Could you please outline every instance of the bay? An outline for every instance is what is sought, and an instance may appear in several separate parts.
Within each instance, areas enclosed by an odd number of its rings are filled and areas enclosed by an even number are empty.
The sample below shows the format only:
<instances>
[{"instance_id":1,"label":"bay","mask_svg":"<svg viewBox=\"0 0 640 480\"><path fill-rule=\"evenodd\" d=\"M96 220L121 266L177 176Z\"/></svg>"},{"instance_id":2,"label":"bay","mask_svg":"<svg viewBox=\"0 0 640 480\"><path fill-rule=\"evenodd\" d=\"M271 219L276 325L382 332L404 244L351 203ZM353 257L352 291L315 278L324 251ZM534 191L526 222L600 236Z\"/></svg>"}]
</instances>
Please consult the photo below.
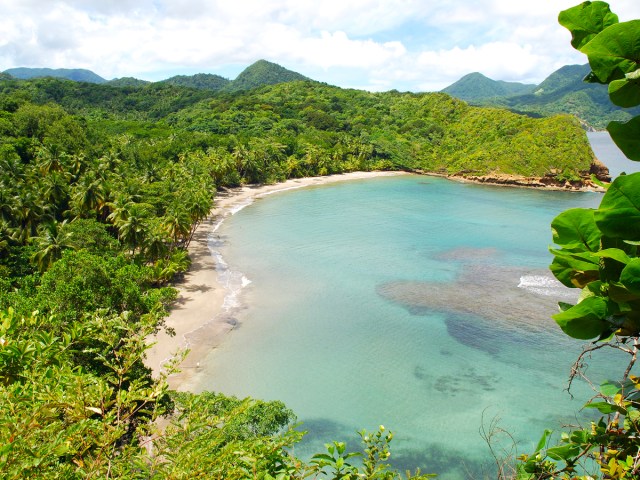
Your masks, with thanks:
<instances>
[{"instance_id":1,"label":"bay","mask_svg":"<svg viewBox=\"0 0 640 480\"><path fill-rule=\"evenodd\" d=\"M566 338L550 318L558 300L575 300L576 293L557 284L548 272L551 219L566 208L598 206L602 194L554 192L463 184L439 178L409 175L340 183L285 192L262 198L229 218L210 238L211 249L226 263L242 291L233 310L238 326L204 362L194 390L212 390L243 397L283 400L297 415L308 435L295 453L304 457L323 450L325 442L342 439L353 449L360 447L356 432L364 428L371 431L381 424L395 433L392 461L399 468L416 468L438 473L440 479L495 478L495 466L480 431L495 422L512 435L500 440L509 453L530 453L545 427L559 429L565 424L588 420L577 413L590 394L585 383L573 386L574 400L565 390L571 365L581 350L581 342ZM597 381L617 373L612 359L595 357L589 372Z\"/></svg>"}]
</instances>

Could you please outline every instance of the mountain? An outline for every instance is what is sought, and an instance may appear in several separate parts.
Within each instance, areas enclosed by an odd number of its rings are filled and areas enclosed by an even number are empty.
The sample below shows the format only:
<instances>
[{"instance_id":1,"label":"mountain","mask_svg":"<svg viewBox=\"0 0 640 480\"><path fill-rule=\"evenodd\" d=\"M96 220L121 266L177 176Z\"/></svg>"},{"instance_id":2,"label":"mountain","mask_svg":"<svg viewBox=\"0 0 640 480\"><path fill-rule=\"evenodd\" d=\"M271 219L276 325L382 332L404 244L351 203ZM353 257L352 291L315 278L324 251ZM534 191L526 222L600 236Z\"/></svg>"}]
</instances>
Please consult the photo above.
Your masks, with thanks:
<instances>
[{"instance_id":1,"label":"mountain","mask_svg":"<svg viewBox=\"0 0 640 480\"><path fill-rule=\"evenodd\" d=\"M295 81L305 81L310 79L300 74L287 69L277 64L263 60L259 60L245 69L242 73L225 88L226 91L237 91L248 90L262 86Z\"/></svg>"},{"instance_id":2,"label":"mountain","mask_svg":"<svg viewBox=\"0 0 640 480\"><path fill-rule=\"evenodd\" d=\"M582 65L570 65L562 67L551 74L540 84L532 91L536 95L550 94L553 92L582 89L588 88L590 85L595 87L595 84L589 84L582 81L589 74L591 70L588 64ZM597 86L595 90L601 90Z\"/></svg>"},{"instance_id":3,"label":"mountain","mask_svg":"<svg viewBox=\"0 0 640 480\"><path fill-rule=\"evenodd\" d=\"M178 75L162 81L160 82L172 85L207 90L217 91L222 89L231 83L230 80L218 75L212 74L199 73L191 76Z\"/></svg>"},{"instance_id":4,"label":"mountain","mask_svg":"<svg viewBox=\"0 0 640 480\"><path fill-rule=\"evenodd\" d=\"M628 121L632 116L640 114L640 108L624 109L613 105L608 96L608 89L606 85L584 82L583 80L590 71L589 64L583 65L570 65L562 67L547 77L544 81L527 92L498 94L492 96L487 94L491 88L495 91L499 82L489 79L480 74L469 74L442 91L474 104L507 108L513 111L534 116L546 116L558 114L570 114L576 116L589 128L604 129L610 121Z\"/></svg>"},{"instance_id":5,"label":"mountain","mask_svg":"<svg viewBox=\"0 0 640 480\"><path fill-rule=\"evenodd\" d=\"M106 82L106 80L93 72L85 69L61 69L39 68L32 68L21 67L5 70L4 72L18 79L27 79L43 77L53 77L66 79L75 81L101 84Z\"/></svg>"},{"instance_id":6,"label":"mountain","mask_svg":"<svg viewBox=\"0 0 640 480\"><path fill-rule=\"evenodd\" d=\"M464 76L453 84L442 90L443 92L460 99L470 102L475 102L490 99L528 93L532 92L536 86L531 84L526 84L515 82L496 81L489 78L478 72L474 72Z\"/></svg>"},{"instance_id":7,"label":"mountain","mask_svg":"<svg viewBox=\"0 0 640 480\"><path fill-rule=\"evenodd\" d=\"M242 71L236 79L232 81L216 74L201 73L189 76L183 75L174 76L156 83L162 83L175 86L186 87L201 90L234 92L248 90L262 86L294 81L311 80L300 74L285 68L277 64L263 60L259 60ZM2 73L18 79L27 79L43 77L56 77L75 81L109 85L120 87L140 87L152 83L131 77L125 77L108 81L89 70L79 69L22 68L11 68Z\"/></svg>"},{"instance_id":8,"label":"mountain","mask_svg":"<svg viewBox=\"0 0 640 480\"><path fill-rule=\"evenodd\" d=\"M503 99L502 106L524 112L530 112L545 115L561 113L569 113L581 119L587 126L598 129L604 129L610 121L628 121L635 115L640 114L640 108L625 109L614 105L609 98L607 85L584 82L584 78L591 71L589 64L565 66L554 72L537 87L532 94L513 97Z\"/></svg>"}]
</instances>

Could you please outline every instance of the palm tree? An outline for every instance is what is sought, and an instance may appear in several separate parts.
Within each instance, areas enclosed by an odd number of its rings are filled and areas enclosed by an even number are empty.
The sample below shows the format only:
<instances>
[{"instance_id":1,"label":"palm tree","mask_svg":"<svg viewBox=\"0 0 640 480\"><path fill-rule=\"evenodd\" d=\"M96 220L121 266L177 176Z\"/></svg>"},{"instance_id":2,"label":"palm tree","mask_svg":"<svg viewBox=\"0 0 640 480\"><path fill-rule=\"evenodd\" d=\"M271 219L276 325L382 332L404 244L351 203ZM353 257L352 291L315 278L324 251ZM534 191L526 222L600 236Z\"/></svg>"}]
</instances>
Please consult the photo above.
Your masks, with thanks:
<instances>
[{"instance_id":1,"label":"palm tree","mask_svg":"<svg viewBox=\"0 0 640 480\"><path fill-rule=\"evenodd\" d=\"M173 241L172 250L177 247L181 243L185 243L191 232L191 221L188 210L181 204L170 205L162 219L162 224L166 232Z\"/></svg>"},{"instance_id":2,"label":"palm tree","mask_svg":"<svg viewBox=\"0 0 640 480\"><path fill-rule=\"evenodd\" d=\"M117 224L113 224L118 228L118 235L121 242L130 247L133 255L135 251L143 246L149 231L149 225L148 220L150 205L144 204L138 204L129 202L125 207L125 211L122 216L122 220Z\"/></svg>"},{"instance_id":3,"label":"palm tree","mask_svg":"<svg viewBox=\"0 0 640 480\"><path fill-rule=\"evenodd\" d=\"M62 257L62 252L67 249L76 249L73 241L72 234L65 231L66 220L61 223L56 222L52 222L44 224L39 227L39 231L40 235L32 238L32 241L36 244L38 249L32 258L41 272L46 270L57 260Z\"/></svg>"},{"instance_id":4,"label":"palm tree","mask_svg":"<svg viewBox=\"0 0 640 480\"><path fill-rule=\"evenodd\" d=\"M40 193L42 202L48 205L53 215L59 218L69 207L69 187L68 176L64 173L56 171L52 171L42 179L40 187Z\"/></svg>"},{"instance_id":5,"label":"palm tree","mask_svg":"<svg viewBox=\"0 0 640 480\"><path fill-rule=\"evenodd\" d=\"M71 209L76 218L86 218L99 215L106 202L107 195L105 183L101 180L96 180L90 175L85 175L73 188L71 204Z\"/></svg>"},{"instance_id":6,"label":"palm tree","mask_svg":"<svg viewBox=\"0 0 640 480\"><path fill-rule=\"evenodd\" d=\"M14 205L12 210L13 220L15 224L15 229L13 234L13 238L20 243L24 244L35 234L39 222L42 218L46 210L40 202L35 193L27 190L19 195L14 196Z\"/></svg>"}]
</instances>

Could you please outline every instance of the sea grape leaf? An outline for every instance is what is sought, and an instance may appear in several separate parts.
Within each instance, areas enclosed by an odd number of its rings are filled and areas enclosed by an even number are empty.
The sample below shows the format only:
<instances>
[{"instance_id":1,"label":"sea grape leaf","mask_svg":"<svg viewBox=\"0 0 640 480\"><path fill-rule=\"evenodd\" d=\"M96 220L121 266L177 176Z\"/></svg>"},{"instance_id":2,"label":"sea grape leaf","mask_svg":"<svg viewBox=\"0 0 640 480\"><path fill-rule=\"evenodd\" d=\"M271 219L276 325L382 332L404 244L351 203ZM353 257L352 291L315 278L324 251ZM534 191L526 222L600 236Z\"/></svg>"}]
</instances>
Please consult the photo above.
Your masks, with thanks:
<instances>
[{"instance_id":1,"label":"sea grape leaf","mask_svg":"<svg viewBox=\"0 0 640 480\"><path fill-rule=\"evenodd\" d=\"M595 222L594 213L593 209L575 208L564 211L553 220L551 225L553 238L554 243L568 249L572 249L585 250L593 252L599 250L600 244L601 234Z\"/></svg>"},{"instance_id":2,"label":"sea grape leaf","mask_svg":"<svg viewBox=\"0 0 640 480\"><path fill-rule=\"evenodd\" d=\"M593 72L602 83L608 83L614 80L625 78L626 74L636 71L640 66L638 62L638 53L640 49L640 19L614 24L609 26L595 36L579 50L588 56L590 66Z\"/></svg>"},{"instance_id":3,"label":"sea grape leaf","mask_svg":"<svg viewBox=\"0 0 640 480\"><path fill-rule=\"evenodd\" d=\"M568 335L576 339L587 340L600 336L611 329L611 325L603 320L607 317L608 309L606 300L601 297L591 296L569 309L554 315L552 317L564 332Z\"/></svg>"},{"instance_id":4,"label":"sea grape leaf","mask_svg":"<svg viewBox=\"0 0 640 480\"><path fill-rule=\"evenodd\" d=\"M636 294L640 294L640 258L635 258L627 264L627 265L622 271L620 277L620 282L625 288L631 292Z\"/></svg>"},{"instance_id":5,"label":"sea grape leaf","mask_svg":"<svg viewBox=\"0 0 640 480\"><path fill-rule=\"evenodd\" d=\"M617 177L605 194L598 209L594 214L596 223L601 232L608 237L629 240L640 240L640 172Z\"/></svg>"},{"instance_id":6,"label":"sea grape leaf","mask_svg":"<svg viewBox=\"0 0 640 480\"><path fill-rule=\"evenodd\" d=\"M582 258L578 255L561 251L550 250L555 256L550 268L554 276L564 285L570 288L583 288L583 287L599 278L599 266L598 262L589 261Z\"/></svg>"},{"instance_id":7,"label":"sea grape leaf","mask_svg":"<svg viewBox=\"0 0 640 480\"><path fill-rule=\"evenodd\" d=\"M616 14L612 12L606 2L598 1L593 2L587 1L582 4L560 12L558 19L559 23L570 31L572 35L572 39L571 43L573 47L579 50L605 28L618 22L618 18Z\"/></svg>"},{"instance_id":8,"label":"sea grape leaf","mask_svg":"<svg viewBox=\"0 0 640 480\"><path fill-rule=\"evenodd\" d=\"M622 122L612 121L607 125L607 129L612 139L618 147L624 153L626 157L632 160L640 161L640 116L637 116L626 122Z\"/></svg>"},{"instance_id":9,"label":"sea grape leaf","mask_svg":"<svg viewBox=\"0 0 640 480\"><path fill-rule=\"evenodd\" d=\"M608 88L609 96L612 102L617 105L625 108L629 108L640 105L640 69L626 75L624 79L615 80L610 83Z\"/></svg>"},{"instance_id":10,"label":"sea grape leaf","mask_svg":"<svg viewBox=\"0 0 640 480\"><path fill-rule=\"evenodd\" d=\"M594 255L599 257L612 259L624 264L628 264L631 260L631 259L623 250L615 248L608 248L594 253Z\"/></svg>"},{"instance_id":11,"label":"sea grape leaf","mask_svg":"<svg viewBox=\"0 0 640 480\"><path fill-rule=\"evenodd\" d=\"M617 282L610 282L608 289L608 294L611 300L617 303L623 303L635 301L640 300L640 296L637 294L630 291L623 285Z\"/></svg>"}]
</instances>

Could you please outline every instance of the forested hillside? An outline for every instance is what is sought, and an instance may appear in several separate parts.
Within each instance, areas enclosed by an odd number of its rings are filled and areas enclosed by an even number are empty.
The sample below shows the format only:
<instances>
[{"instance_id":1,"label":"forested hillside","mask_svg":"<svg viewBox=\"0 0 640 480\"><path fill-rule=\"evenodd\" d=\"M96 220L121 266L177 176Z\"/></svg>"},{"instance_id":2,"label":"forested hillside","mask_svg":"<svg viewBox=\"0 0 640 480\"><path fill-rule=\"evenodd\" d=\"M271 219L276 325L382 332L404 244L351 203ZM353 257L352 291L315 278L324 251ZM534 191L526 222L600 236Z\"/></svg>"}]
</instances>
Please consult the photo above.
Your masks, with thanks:
<instances>
[{"instance_id":1,"label":"forested hillside","mask_svg":"<svg viewBox=\"0 0 640 480\"><path fill-rule=\"evenodd\" d=\"M192 75L178 75L154 83L165 84L183 87L216 91L222 90L229 91L240 91L253 89L261 86L309 79L301 74L294 72L274 63L263 60L258 60L241 72L235 80L230 80L219 75L206 73L200 73ZM91 71L83 69L67 69L29 68L22 67L5 70L0 75L9 75L14 78L25 80L50 77L82 82L101 84L107 84L120 87L140 87L152 83L151 82L130 77L117 78L108 81Z\"/></svg>"},{"instance_id":2,"label":"forested hillside","mask_svg":"<svg viewBox=\"0 0 640 480\"><path fill-rule=\"evenodd\" d=\"M639 109L623 109L610 102L606 85L583 82L584 78L591 72L589 64L564 66L551 74L538 86L528 86L521 84L495 81L476 73L467 75L442 91L476 105L496 106L535 116L548 116L560 114L570 114L581 120L583 124L591 128L602 130L611 121L626 121L639 113ZM512 85L512 89L505 89L505 84Z\"/></svg>"},{"instance_id":3,"label":"forested hillside","mask_svg":"<svg viewBox=\"0 0 640 480\"><path fill-rule=\"evenodd\" d=\"M310 475L325 470L343 470L347 453L341 443L332 444L327 453L306 464L286 451L301 435L286 429L294 415L279 402L240 401L210 394L195 395L169 392L163 378L154 380L143 362L147 336L159 329L176 293L169 283L190 266L186 249L197 225L210 213L216 189L252 182L276 182L286 178L375 169L401 169L476 175L498 172L576 181L589 170L592 155L583 130L569 116L537 120L500 110L473 108L444 94L372 93L337 88L308 81L283 83L245 92L223 93L164 84L117 87L46 78L26 81L0 80L0 437L0 475L4 478L194 478L202 474L222 478L272 478L280 474ZM362 437L370 453L362 466L383 479L391 435L382 430ZM164 431L158 431L154 419L175 412Z\"/></svg>"},{"instance_id":4,"label":"forested hillside","mask_svg":"<svg viewBox=\"0 0 640 480\"><path fill-rule=\"evenodd\" d=\"M17 79L28 79L42 77L48 77L61 78L81 82L101 84L106 82L106 80L93 72L85 69L62 69L40 68L23 68L19 67L6 70L4 73L8 74Z\"/></svg>"},{"instance_id":5,"label":"forested hillside","mask_svg":"<svg viewBox=\"0 0 640 480\"><path fill-rule=\"evenodd\" d=\"M451 85L441 91L460 99L470 102L475 102L503 97L529 93L533 91L536 85L513 82L498 81L493 80L478 72L474 72L466 75Z\"/></svg>"}]
</instances>

